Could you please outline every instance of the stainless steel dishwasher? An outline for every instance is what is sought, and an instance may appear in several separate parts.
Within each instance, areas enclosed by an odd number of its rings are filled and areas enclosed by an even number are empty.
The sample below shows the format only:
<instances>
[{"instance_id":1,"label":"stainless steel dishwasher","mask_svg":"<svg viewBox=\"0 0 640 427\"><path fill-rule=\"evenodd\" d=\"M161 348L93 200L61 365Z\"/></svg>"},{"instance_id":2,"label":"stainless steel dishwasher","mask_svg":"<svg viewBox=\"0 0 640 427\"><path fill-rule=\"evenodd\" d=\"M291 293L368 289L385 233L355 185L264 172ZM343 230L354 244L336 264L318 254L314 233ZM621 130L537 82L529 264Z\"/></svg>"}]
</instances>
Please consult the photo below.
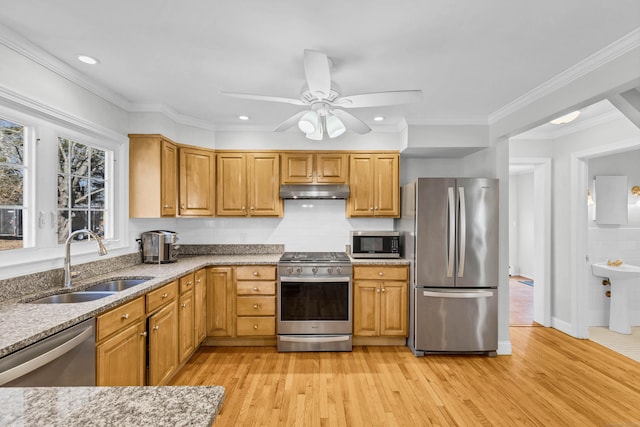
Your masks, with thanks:
<instances>
[{"instance_id":1,"label":"stainless steel dishwasher","mask_svg":"<svg viewBox=\"0 0 640 427\"><path fill-rule=\"evenodd\" d=\"M0 358L0 386L30 387L41 386L95 386L95 319L92 318L66 329L7 356Z\"/></svg>"}]
</instances>

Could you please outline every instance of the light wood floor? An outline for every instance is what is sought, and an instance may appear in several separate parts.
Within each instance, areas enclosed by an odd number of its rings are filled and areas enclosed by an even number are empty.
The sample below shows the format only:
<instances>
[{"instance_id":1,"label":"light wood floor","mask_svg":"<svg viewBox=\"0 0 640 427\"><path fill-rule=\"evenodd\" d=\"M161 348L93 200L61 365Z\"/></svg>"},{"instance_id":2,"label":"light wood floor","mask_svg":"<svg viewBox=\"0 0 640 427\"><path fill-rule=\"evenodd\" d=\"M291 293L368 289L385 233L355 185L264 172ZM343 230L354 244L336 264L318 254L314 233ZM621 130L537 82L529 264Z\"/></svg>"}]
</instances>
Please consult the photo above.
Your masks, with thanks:
<instances>
[{"instance_id":1,"label":"light wood floor","mask_svg":"<svg viewBox=\"0 0 640 427\"><path fill-rule=\"evenodd\" d=\"M522 280L526 280L526 278L519 276L509 276L510 322L510 326L526 326L539 325L533 321L533 286L529 286L519 282Z\"/></svg>"},{"instance_id":2,"label":"light wood floor","mask_svg":"<svg viewBox=\"0 0 640 427\"><path fill-rule=\"evenodd\" d=\"M574 339L554 329L538 327L511 327L512 356L426 356L418 359L405 347L355 347L353 353L277 353L275 348L242 348L202 347L174 379L173 385L223 385L226 389L226 399L214 426L431 426L491 426L603 426L640 425L640 364L591 341Z\"/></svg>"}]
</instances>

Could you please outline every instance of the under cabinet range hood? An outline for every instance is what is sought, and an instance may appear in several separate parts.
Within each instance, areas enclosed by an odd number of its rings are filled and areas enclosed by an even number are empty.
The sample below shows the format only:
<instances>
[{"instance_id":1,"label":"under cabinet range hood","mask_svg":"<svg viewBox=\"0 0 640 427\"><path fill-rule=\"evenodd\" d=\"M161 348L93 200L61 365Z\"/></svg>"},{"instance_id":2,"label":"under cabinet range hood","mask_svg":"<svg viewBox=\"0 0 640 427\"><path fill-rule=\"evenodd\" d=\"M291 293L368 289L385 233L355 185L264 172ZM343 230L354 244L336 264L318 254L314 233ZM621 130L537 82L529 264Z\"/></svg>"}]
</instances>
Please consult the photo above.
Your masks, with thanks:
<instances>
[{"instance_id":1,"label":"under cabinet range hood","mask_svg":"<svg viewBox=\"0 0 640 427\"><path fill-rule=\"evenodd\" d=\"M349 197L349 186L344 184L340 185L326 184L296 184L292 185L280 185L280 197L283 199L345 199Z\"/></svg>"}]
</instances>

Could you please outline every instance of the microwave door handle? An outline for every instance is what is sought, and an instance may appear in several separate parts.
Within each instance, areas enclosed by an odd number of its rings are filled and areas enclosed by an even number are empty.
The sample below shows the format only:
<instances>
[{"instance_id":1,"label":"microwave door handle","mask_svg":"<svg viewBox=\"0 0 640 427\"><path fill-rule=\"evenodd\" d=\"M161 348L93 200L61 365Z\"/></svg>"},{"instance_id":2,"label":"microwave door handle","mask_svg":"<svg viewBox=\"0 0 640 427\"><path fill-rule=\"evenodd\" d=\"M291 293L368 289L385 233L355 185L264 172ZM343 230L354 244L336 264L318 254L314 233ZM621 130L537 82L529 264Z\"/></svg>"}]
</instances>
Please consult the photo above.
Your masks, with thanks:
<instances>
[{"instance_id":1,"label":"microwave door handle","mask_svg":"<svg viewBox=\"0 0 640 427\"><path fill-rule=\"evenodd\" d=\"M448 230L448 246L447 269L447 277L453 277L454 260L455 252L455 196L453 187L448 187L448 199L447 203L448 211L448 222L447 226Z\"/></svg>"},{"instance_id":2,"label":"microwave door handle","mask_svg":"<svg viewBox=\"0 0 640 427\"><path fill-rule=\"evenodd\" d=\"M458 187L459 195L459 204L460 208L459 215L459 232L460 238L458 274L458 277L463 277L464 275L465 260L466 254L466 211L465 194L464 187Z\"/></svg>"}]
</instances>

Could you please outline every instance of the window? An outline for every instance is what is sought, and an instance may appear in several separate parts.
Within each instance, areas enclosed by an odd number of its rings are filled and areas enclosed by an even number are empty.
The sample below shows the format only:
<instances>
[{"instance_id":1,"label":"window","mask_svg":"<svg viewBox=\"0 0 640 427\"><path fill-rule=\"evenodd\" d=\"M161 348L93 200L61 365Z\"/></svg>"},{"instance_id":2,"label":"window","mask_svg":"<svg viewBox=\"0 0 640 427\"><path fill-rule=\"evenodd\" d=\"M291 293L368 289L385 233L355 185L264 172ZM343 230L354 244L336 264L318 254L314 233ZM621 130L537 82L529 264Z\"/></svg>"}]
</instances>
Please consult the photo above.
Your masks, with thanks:
<instances>
[{"instance_id":1,"label":"window","mask_svg":"<svg viewBox=\"0 0 640 427\"><path fill-rule=\"evenodd\" d=\"M26 169L24 136L25 130L22 125L0 118L0 250L23 248L23 223L25 176Z\"/></svg>"},{"instance_id":2,"label":"window","mask_svg":"<svg viewBox=\"0 0 640 427\"><path fill-rule=\"evenodd\" d=\"M65 138L58 138L58 186L57 227L58 243L63 244L71 232L81 229L90 229L103 238L108 231L107 226L108 207L106 201L108 181L105 169L107 153L106 151ZM89 237L82 234L76 237L81 240Z\"/></svg>"}]
</instances>

